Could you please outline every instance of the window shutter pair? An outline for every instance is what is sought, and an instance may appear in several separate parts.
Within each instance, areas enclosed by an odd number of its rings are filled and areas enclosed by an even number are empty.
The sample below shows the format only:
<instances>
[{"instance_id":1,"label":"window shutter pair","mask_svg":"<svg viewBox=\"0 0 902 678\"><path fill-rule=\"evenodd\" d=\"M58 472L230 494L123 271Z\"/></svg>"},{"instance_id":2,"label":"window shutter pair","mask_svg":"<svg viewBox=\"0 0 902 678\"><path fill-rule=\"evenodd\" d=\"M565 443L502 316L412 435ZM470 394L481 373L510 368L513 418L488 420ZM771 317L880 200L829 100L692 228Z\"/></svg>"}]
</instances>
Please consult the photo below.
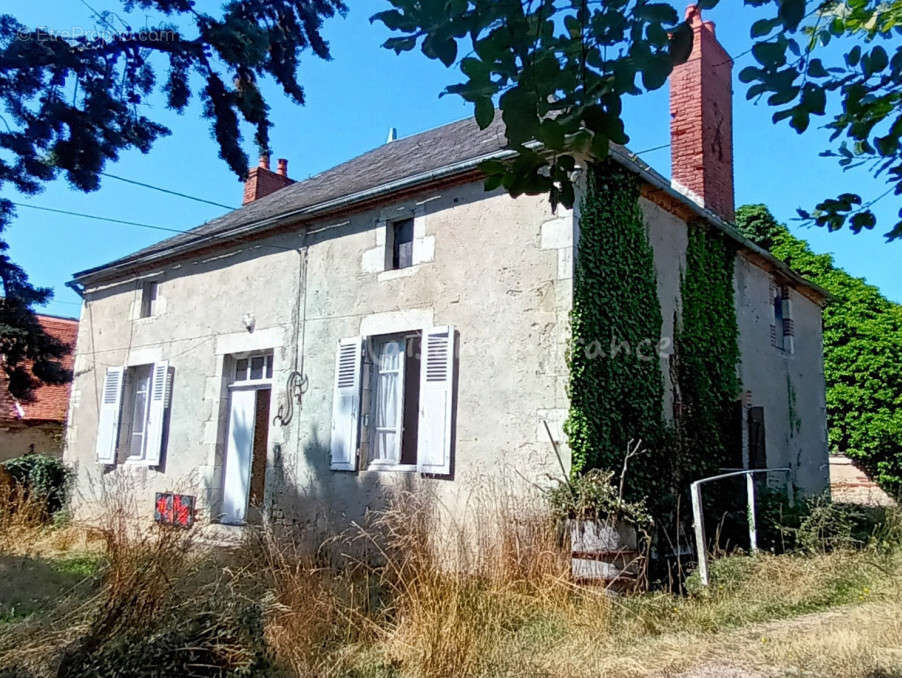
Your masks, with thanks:
<instances>
[{"instance_id":1,"label":"window shutter pair","mask_svg":"<svg viewBox=\"0 0 902 678\"><path fill-rule=\"evenodd\" d=\"M110 367L106 372L100 408L96 447L97 461L102 464L112 465L116 463L116 457L122 401L122 394L126 367ZM171 369L167 361L154 364L152 374L144 460L149 465L157 467L160 463L165 415L171 401Z\"/></svg>"},{"instance_id":2,"label":"window shutter pair","mask_svg":"<svg viewBox=\"0 0 902 678\"><path fill-rule=\"evenodd\" d=\"M446 326L424 330L421 343L420 394L417 449L417 464L419 472L438 475L450 475L452 437L451 433L454 378L454 326ZM363 340L360 336L341 340L337 349L335 386L334 390L331 447L331 468L335 470L356 471L360 425L361 363Z\"/></svg>"}]
</instances>

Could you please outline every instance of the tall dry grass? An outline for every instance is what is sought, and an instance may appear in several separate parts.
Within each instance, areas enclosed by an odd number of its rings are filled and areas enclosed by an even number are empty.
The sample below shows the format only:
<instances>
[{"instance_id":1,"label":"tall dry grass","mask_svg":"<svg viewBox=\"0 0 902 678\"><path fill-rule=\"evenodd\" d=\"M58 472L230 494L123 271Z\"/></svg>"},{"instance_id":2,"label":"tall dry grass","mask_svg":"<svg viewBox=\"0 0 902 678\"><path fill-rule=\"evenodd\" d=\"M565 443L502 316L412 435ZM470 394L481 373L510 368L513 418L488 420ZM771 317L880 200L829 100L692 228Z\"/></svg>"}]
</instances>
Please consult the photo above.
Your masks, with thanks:
<instances>
[{"instance_id":1,"label":"tall dry grass","mask_svg":"<svg viewBox=\"0 0 902 678\"><path fill-rule=\"evenodd\" d=\"M0 482L0 550L9 550L22 547L33 542L38 538L40 530L49 520L46 502L38 495L28 492L25 486L14 481L6 474L5 482Z\"/></svg>"},{"instance_id":2,"label":"tall dry grass","mask_svg":"<svg viewBox=\"0 0 902 678\"><path fill-rule=\"evenodd\" d=\"M219 675L235 672L251 676L389 676L654 675L676 673L715 661L760 666L778 659L766 643L751 648L743 634L759 634L787 648L786 671L807 660L841 675L857 676L852 659L868 642L894 642L900 627L881 630L865 610L881 614L902 602L899 583L902 561L899 551L850 551L788 556L729 557L712 562L712 586L683 597L662 593L617 597L570 582L568 546L539 498L498 486L485 488L462 503L447 507L431 493L402 493L358 525L315 546L290 529L269 525L246 530L244 543L235 552L210 551L195 542L190 532L154 528L135 520L135 503L126 491L109 496L100 525L105 557L93 596L61 608L39 624L32 620L0 641L0 667L15 666L25 675ZM859 623L855 635L833 650L809 635L804 624L793 631L777 621L838 606L854 606ZM865 665L886 667L892 654L874 650ZM839 627L812 626L840 638Z\"/></svg>"},{"instance_id":3,"label":"tall dry grass","mask_svg":"<svg viewBox=\"0 0 902 678\"><path fill-rule=\"evenodd\" d=\"M575 601L580 591L569 582L569 553L564 549L557 523L537 498L530 499L498 486L484 488L462 507L444 507L428 494L403 493L384 511L376 514L356 535L379 555L380 564L367 570L384 602L364 620L372 628L376 646L386 664L402 666L414 676L477 675L497 660L503 637L522 628L548 608L572 614L580 610ZM606 605L603 594L594 594L602 611Z\"/></svg>"}]
</instances>

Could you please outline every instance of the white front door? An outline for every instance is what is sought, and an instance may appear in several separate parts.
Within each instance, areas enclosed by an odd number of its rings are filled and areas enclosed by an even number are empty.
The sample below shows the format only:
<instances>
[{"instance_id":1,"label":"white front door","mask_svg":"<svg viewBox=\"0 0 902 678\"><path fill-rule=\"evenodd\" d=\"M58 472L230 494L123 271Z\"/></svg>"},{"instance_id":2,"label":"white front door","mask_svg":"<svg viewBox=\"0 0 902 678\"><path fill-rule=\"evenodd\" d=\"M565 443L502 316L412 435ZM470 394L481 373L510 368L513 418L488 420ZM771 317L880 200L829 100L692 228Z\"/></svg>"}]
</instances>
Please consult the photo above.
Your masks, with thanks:
<instances>
[{"instance_id":1,"label":"white front door","mask_svg":"<svg viewBox=\"0 0 902 678\"><path fill-rule=\"evenodd\" d=\"M239 525L245 521L248 503L254 438L256 403L256 389L232 389L230 397L230 416L224 475L224 483L221 522Z\"/></svg>"}]
</instances>

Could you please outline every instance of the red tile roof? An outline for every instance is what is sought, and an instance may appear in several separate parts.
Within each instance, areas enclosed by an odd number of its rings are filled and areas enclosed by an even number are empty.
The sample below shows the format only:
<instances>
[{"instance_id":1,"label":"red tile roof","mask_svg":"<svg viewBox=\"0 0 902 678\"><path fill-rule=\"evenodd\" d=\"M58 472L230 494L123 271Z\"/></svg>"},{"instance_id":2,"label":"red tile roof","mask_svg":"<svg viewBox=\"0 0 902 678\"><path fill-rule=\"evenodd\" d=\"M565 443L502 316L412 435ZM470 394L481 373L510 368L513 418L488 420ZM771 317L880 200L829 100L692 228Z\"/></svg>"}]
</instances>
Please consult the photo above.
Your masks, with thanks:
<instances>
[{"instance_id":1,"label":"red tile roof","mask_svg":"<svg viewBox=\"0 0 902 678\"><path fill-rule=\"evenodd\" d=\"M49 422L64 424L66 419L71 384L57 385L42 384L34 392L34 400L30 402L18 402L10 396L6 388L4 373L0 385L0 425L31 424ZM37 318L46 332L70 346L70 350L60 361L65 369L73 369L75 345L77 334L78 320L38 314Z\"/></svg>"}]
</instances>

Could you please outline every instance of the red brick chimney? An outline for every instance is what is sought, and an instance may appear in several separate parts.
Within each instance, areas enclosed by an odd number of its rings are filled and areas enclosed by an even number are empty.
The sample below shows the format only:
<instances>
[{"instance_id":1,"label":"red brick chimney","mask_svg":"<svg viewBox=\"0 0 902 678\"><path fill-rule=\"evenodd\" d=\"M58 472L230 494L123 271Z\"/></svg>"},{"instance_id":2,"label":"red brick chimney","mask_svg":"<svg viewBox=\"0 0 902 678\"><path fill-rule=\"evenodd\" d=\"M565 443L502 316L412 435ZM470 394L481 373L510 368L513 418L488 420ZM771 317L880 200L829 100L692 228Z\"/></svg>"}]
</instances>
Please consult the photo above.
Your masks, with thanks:
<instances>
[{"instance_id":1,"label":"red brick chimney","mask_svg":"<svg viewBox=\"0 0 902 678\"><path fill-rule=\"evenodd\" d=\"M272 193L277 190L295 182L287 177L287 159L279 159L277 173L270 170L269 155L262 155L258 167L250 169L244 188L243 204L247 204Z\"/></svg>"},{"instance_id":2,"label":"red brick chimney","mask_svg":"<svg viewBox=\"0 0 902 678\"><path fill-rule=\"evenodd\" d=\"M670 81L672 186L710 209L726 220L732 222L734 218L733 152L732 143L732 60L716 39L714 22L702 20L700 7L691 4L686 11L686 19L694 30L694 40L691 54L687 62L674 68Z\"/></svg>"}]
</instances>

